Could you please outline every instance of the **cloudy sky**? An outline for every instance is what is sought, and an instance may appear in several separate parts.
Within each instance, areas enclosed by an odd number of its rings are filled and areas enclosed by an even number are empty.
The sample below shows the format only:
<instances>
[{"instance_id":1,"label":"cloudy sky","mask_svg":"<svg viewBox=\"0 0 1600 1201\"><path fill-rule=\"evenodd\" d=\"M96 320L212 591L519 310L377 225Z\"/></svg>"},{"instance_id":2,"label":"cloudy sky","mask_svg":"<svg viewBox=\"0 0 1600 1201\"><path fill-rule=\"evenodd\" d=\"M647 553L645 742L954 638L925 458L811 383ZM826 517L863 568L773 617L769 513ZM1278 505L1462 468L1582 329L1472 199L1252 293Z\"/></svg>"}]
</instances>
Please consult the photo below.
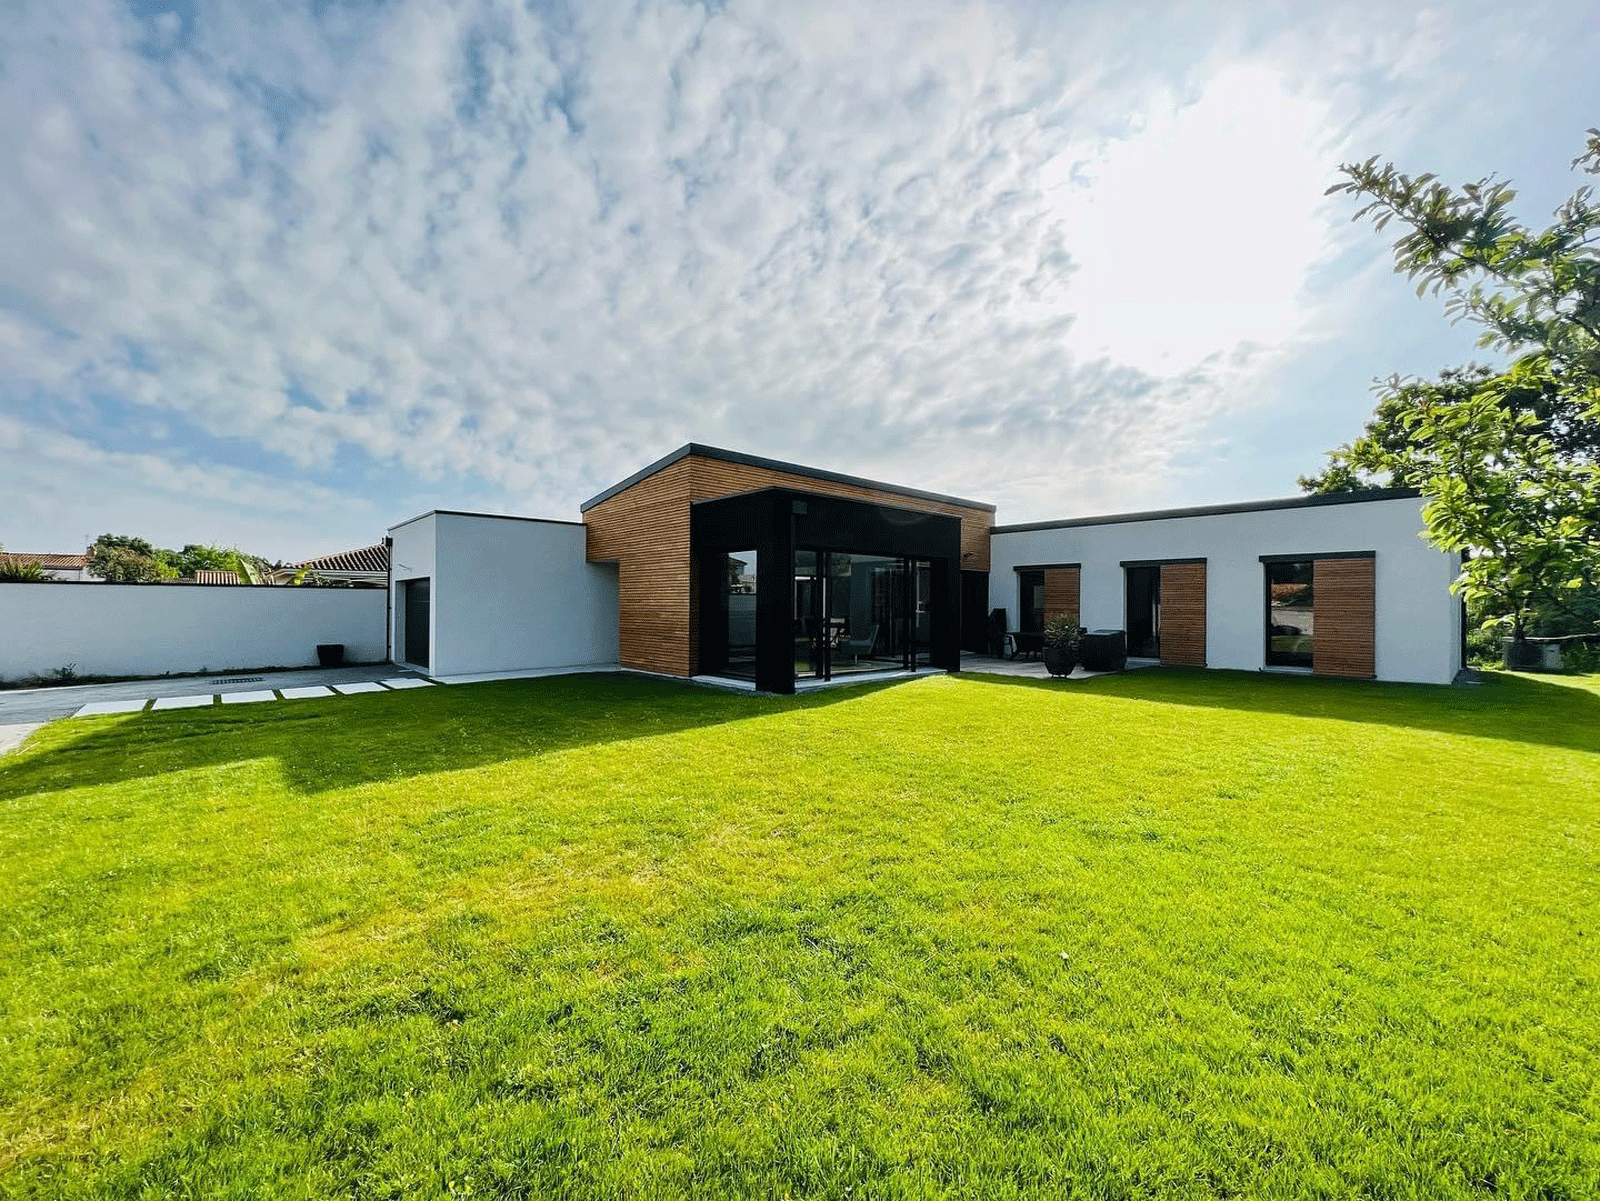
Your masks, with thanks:
<instances>
[{"instance_id":1,"label":"cloudy sky","mask_svg":"<svg viewBox=\"0 0 1600 1201\"><path fill-rule=\"evenodd\" d=\"M1435 370L1470 357L1471 338L1389 272L1388 246L1325 192L1341 161L1377 154L1461 180L1497 171L1518 181L1528 216L1541 219L1578 182L1567 165L1600 115L1600 29L1591 0L1282 3L994 2L501 3L496 0L330 3L21 2L0 27L0 540L13 550L67 550L108 529L171 544L211 540L289 559L375 541L388 525L436 505L571 518L584 497L690 439L994 501L1006 521L1293 494L1295 477L1360 428L1373 376Z\"/></svg>"}]
</instances>

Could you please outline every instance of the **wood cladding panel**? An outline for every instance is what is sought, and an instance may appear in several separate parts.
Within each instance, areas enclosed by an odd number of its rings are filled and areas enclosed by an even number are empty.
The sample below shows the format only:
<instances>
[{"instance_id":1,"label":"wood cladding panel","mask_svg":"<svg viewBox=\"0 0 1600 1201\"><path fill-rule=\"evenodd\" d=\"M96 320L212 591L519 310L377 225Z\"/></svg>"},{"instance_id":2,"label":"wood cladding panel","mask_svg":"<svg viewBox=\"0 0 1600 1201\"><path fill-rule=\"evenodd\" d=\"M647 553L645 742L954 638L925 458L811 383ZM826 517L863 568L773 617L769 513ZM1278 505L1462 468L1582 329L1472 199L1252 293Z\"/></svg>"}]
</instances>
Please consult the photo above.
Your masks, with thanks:
<instances>
[{"instance_id":1,"label":"wood cladding panel","mask_svg":"<svg viewBox=\"0 0 1600 1201\"><path fill-rule=\"evenodd\" d=\"M872 501L960 518L962 569L988 571L992 511L818 479L757 466L725 462L691 454L593 507L585 515L588 560L617 562L619 575L619 662L625 667L685 676L698 671L698 592L690 546L690 502L768 487L788 487L845 498Z\"/></svg>"},{"instance_id":2,"label":"wood cladding panel","mask_svg":"<svg viewBox=\"0 0 1600 1201\"><path fill-rule=\"evenodd\" d=\"M685 458L593 507L585 516L588 560L618 563L619 662L626 667L675 675L691 675L691 617L692 573L689 513L691 466Z\"/></svg>"},{"instance_id":3,"label":"wood cladding panel","mask_svg":"<svg viewBox=\"0 0 1600 1201\"><path fill-rule=\"evenodd\" d=\"M1375 677L1375 560L1371 558L1353 559L1317 559L1314 563L1313 588L1313 672L1322 675L1367 678Z\"/></svg>"},{"instance_id":4,"label":"wood cladding panel","mask_svg":"<svg viewBox=\"0 0 1600 1201\"><path fill-rule=\"evenodd\" d=\"M1163 563L1160 573L1160 618L1159 639L1161 662L1165 665L1206 666L1206 563Z\"/></svg>"},{"instance_id":5,"label":"wood cladding panel","mask_svg":"<svg viewBox=\"0 0 1600 1201\"><path fill-rule=\"evenodd\" d=\"M1044 572L1044 616L1046 621L1061 614L1081 615L1080 600L1080 588L1081 570L1078 566L1062 568L1047 568Z\"/></svg>"}]
</instances>

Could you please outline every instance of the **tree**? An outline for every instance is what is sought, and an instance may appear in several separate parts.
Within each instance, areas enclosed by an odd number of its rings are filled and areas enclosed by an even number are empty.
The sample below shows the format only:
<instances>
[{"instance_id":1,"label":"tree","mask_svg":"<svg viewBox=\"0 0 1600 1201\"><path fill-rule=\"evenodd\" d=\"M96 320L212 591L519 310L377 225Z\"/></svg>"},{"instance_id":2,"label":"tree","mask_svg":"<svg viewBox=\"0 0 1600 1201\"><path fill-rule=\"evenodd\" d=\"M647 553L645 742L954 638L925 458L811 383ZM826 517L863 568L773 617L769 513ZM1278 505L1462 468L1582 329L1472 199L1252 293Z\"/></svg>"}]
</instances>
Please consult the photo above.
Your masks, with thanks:
<instances>
[{"instance_id":1,"label":"tree","mask_svg":"<svg viewBox=\"0 0 1600 1201\"><path fill-rule=\"evenodd\" d=\"M1558 603L1600 574L1600 212L1590 187L1580 188L1556 213L1553 225L1532 231L1508 215L1515 191L1492 177L1455 189L1428 175L1409 177L1374 159L1341 168L1346 179L1329 190L1366 198L1355 219L1371 218L1379 231L1394 221L1409 229L1395 244L1396 270L1418 281L1418 294L1444 295L1453 320L1471 320L1484 328L1478 344L1510 356L1504 370L1475 366L1443 372L1437 380L1391 378L1378 385L1379 405L1361 438L1331 453L1326 471L1300 480L1307 491L1348 491L1388 484L1415 487L1424 495L1429 540L1442 549L1468 554L1455 587L1491 620L1505 622L1520 641L1539 607ZM1573 164L1600 175L1600 130L1590 130L1586 150Z\"/></svg>"},{"instance_id":2,"label":"tree","mask_svg":"<svg viewBox=\"0 0 1600 1201\"><path fill-rule=\"evenodd\" d=\"M88 565L92 573L109 582L133 583L154 582L175 577L177 573L164 559L163 554L142 538L122 535L103 534L92 543L89 549Z\"/></svg>"}]
</instances>

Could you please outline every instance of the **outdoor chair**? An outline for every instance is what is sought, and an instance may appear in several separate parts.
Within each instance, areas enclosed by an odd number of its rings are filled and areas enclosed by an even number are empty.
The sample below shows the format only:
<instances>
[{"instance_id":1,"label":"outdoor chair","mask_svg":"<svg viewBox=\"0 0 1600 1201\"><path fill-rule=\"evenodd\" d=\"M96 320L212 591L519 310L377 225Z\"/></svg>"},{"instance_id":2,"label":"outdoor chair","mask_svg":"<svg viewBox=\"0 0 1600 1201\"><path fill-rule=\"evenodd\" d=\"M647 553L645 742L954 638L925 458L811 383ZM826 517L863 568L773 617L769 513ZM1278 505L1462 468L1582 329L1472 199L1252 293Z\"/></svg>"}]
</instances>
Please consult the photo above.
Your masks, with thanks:
<instances>
[{"instance_id":1,"label":"outdoor chair","mask_svg":"<svg viewBox=\"0 0 1600 1201\"><path fill-rule=\"evenodd\" d=\"M841 644L841 648L858 662L863 657L870 657L875 646L880 628L878 624L874 624L865 638L846 638Z\"/></svg>"}]
</instances>

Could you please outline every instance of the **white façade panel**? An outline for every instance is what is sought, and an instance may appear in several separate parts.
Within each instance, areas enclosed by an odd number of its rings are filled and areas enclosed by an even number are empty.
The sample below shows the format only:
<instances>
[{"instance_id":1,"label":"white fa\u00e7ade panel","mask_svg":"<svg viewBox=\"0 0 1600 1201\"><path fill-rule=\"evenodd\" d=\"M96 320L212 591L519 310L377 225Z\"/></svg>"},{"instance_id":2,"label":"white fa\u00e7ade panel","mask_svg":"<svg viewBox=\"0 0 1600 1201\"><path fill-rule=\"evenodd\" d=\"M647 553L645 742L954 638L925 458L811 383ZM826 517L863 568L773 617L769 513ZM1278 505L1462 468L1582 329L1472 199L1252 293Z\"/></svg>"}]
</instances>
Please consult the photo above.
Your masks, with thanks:
<instances>
[{"instance_id":1,"label":"white fa\u00e7ade panel","mask_svg":"<svg viewBox=\"0 0 1600 1201\"><path fill-rule=\"evenodd\" d=\"M434 660L429 675L450 676L615 662L618 654L617 571L615 565L586 562L586 531L582 524L476 515L437 513L433 579Z\"/></svg>"},{"instance_id":2,"label":"white fa\u00e7ade panel","mask_svg":"<svg viewBox=\"0 0 1600 1201\"><path fill-rule=\"evenodd\" d=\"M1124 561L1199 558L1207 560L1207 660L1210 667L1255 670L1264 666L1264 592L1262 556L1374 551L1376 575L1376 669L1379 680L1450 683L1460 666L1461 604L1449 588L1458 571L1459 557L1435 550L1424 541L1420 499L1403 498L998 533L991 539L990 607L1005 607L1013 625L1019 608L1017 566L1081 562L1081 621L1092 628L1125 628Z\"/></svg>"}]
</instances>

